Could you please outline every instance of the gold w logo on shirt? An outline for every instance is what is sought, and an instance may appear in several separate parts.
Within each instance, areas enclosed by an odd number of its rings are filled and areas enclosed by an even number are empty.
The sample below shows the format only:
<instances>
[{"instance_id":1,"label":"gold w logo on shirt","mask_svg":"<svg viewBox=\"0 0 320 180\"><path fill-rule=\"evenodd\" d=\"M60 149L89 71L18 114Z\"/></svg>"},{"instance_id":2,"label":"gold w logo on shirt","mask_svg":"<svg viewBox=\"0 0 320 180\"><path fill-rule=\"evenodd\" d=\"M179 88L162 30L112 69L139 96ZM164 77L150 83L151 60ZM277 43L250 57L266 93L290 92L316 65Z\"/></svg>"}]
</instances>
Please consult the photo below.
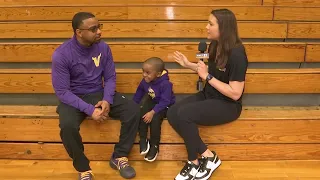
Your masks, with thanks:
<instances>
[{"instance_id":1,"label":"gold w logo on shirt","mask_svg":"<svg viewBox=\"0 0 320 180\"><path fill-rule=\"evenodd\" d=\"M150 87L148 89L148 95L153 99L154 99L156 95L155 94L154 90Z\"/></svg>"},{"instance_id":2,"label":"gold w logo on shirt","mask_svg":"<svg viewBox=\"0 0 320 180\"><path fill-rule=\"evenodd\" d=\"M92 57L92 61L93 60L96 67L99 67L100 62L101 52L98 57Z\"/></svg>"}]
</instances>

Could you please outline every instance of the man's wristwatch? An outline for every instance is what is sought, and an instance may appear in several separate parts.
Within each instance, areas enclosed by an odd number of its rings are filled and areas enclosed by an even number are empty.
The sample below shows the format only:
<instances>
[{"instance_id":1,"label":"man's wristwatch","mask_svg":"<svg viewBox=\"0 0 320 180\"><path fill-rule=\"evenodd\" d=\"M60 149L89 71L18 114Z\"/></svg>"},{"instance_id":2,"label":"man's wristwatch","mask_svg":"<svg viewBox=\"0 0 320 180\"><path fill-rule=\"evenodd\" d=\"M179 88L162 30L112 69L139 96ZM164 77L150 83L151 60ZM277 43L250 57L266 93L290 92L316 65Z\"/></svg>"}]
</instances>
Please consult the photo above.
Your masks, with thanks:
<instances>
[{"instance_id":1,"label":"man's wristwatch","mask_svg":"<svg viewBox=\"0 0 320 180\"><path fill-rule=\"evenodd\" d=\"M207 81L211 80L213 77L211 74L208 74L206 78Z\"/></svg>"}]
</instances>

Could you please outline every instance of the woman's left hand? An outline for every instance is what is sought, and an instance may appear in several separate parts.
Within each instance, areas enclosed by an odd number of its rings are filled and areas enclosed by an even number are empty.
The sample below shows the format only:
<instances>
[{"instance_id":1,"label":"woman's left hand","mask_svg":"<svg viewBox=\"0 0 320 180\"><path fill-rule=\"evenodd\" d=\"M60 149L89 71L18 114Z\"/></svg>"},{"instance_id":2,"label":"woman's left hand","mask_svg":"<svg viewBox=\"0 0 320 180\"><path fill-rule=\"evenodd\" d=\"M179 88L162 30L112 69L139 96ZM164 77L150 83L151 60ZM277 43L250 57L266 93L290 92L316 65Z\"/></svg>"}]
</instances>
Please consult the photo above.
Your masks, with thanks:
<instances>
[{"instance_id":1,"label":"woman's left hand","mask_svg":"<svg viewBox=\"0 0 320 180\"><path fill-rule=\"evenodd\" d=\"M198 75L204 80L205 80L208 75L208 68L206 64L202 61L200 61L196 64L198 65L197 70Z\"/></svg>"}]
</instances>

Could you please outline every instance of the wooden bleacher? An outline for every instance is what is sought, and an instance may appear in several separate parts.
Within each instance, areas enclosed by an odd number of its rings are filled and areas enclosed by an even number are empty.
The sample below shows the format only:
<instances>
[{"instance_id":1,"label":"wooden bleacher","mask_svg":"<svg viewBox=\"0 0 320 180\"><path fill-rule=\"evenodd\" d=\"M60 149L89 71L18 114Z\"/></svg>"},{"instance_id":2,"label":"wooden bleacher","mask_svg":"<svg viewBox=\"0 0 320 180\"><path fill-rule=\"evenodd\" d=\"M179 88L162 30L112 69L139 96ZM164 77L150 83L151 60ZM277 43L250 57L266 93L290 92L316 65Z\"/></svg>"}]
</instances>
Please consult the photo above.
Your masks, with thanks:
<instances>
[{"instance_id":1,"label":"wooden bleacher","mask_svg":"<svg viewBox=\"0 0 320 180\"><path fill-rule=\"evenodd\" d=\"M263 62L267 63L276 62L282 63L289 62L315 62L320 61L320 56L318 52L320 49L320 43L286 42L244 42L248 57L249 62ZM167 62L173 62L173 60L167 58L168 54L177 50L192 58L198 50L198 42L108 42L113 54L114 60L116 63L137 62L142 62L149 57L153 56L157 56L164 59ZM51 62L51 57L54 50L63 42L24 42L20 43L0 43L0 53L2 56L0 62L5 62L9 63L16 62ZM190 59L190 61L196 62L196 59Z\"/></svg>"},{"instance_id":2,"label":"wooden bleacher","mask_svg":"<svg viewBox=\"0 0 320 180\"><path fill-rule=\"evenodd\" d=\"M320 89L318 85L320 84L320 69L312 69L306 68L304 69L249 69L247 72L245 93L252 93L256 94L263 93L320 93ZM0 93L54 93L51 83L51 69L0 69ZM195 83L199 76L190 70L180 69L170 69L170 75L171 81L174 86L174 92L178 94L188 94L197 92ZM141 82L141 69L117 69L117 80L116 91L124 93L135 93L137 85Z\"/></svg>"},{"instance_id":3,"label":"wooden bleacher","mask_svg":"<svg viewBox=\"0 0 320 180\"><path fill-rule=\"evenodd\" d=\"M306 62L320 62L320 44L314 44L307 48Z\"/></svg>"},{"instance_id":4,"label":"wooden bleacher","mask_svg":"<svg viewBox=\"0 0 320 180\"><path fill-rule=\"evenodd\" d=\"M28 0L0 0L0 55L0 64L12 64L15 68L0 68L0 94L9 96L13 94L27 95L53 94L50 75L50 68L26 68L22 66L28 63L49 64L54 50L65 40L73 36L70 19L77 11L90 11L97 15L103 24L102 36L107 39L113 53L114 61L119 64L140 63L150 56L162 57L168 63L175 63L166 56L176 50L182 51L190 60L197 62L193 58L197 50L198 40L206 37L205 28L208 16L212 9L229 8L236 14L239 24L239 32L244 41L250 63L276 64L294 63L298 64L311 63L320 63L320 0L201 0L197 1L185 0L112 0L108 1L70 0L44 1ZM218 172L213 175L216 179L257 179L261 178L284 179L309 177L316 179L320 177L315 171L311 171L310 167L319 167L320 155L319 151L320 145L320 109L319 104L312 106L245 106L239 120L228 124L212 127L199 126L201 136L211 149L215 149L225 163ZM71 175L72 164L64 161L70 159L64 149L59 136L58 116L55 112L56 105L18 105L2 104L0 110L0 163L0 167L9 168L9 172L16 172L15 175L9 174L3 179L29 179L19 174L19 168L24 167L28 169L42 165L40 172L32 175L31 172L25 172L30 179L50 179L50 173L62 180L77 177ZM270 96L277 94L289 95L320 94L320 68L302 68L298 68L248 69L245 94L266 94ZM139 179L171 179L182 167L181 160L186 160L187 156L183 141L173 130L165 120L162 126L162 134L159 161L148 166L152 172L143 177L143 162L136 143L129 158L137 168ZM114 145L118 140L120 123L112 120L99 124L87 118L81 126L85 150L90 160L95 160L94 165L98 170L100 178L105 170L109 176L115 179L121 177L101 162L109 159ZM169 69L170 77L173 82L175 93L184 95L196 92L197 75L186 69ZM133 94L141 78L141 70L129 68L117 68L117 91ZM275 167L284 168L289 171L275 173ZM299 174L292 173L288 169L297 166ZM157 173L159 169L173 170L166 173ZM236 168L241 167L250 167L250 171L241 169ZM59 163L67 169L62 173ZM130 82L126 77L131 76Z\"/></svg>"},{"instance_id":5,"label":"wooden bleacher","mask_svg":"<svg viewBox=\"0 0 320 180\"><path fill-rule=\"evenodd\" d=\"M217 151L223 160L275 160L320 159L320 154L317 153L319 147L318 140L316 137L320 135L318 128L320 124L320 107L245 107L245 108L239 120L227 125L212 127L200 126L200 133L206 143ZM68 159L67 154L63 151L63 147L59 136L58 117L55 111L55 106L9 106L3 106L0 113L0 126L2 130L0 138L5 142L1 143L0 157L11 159ZM112 120L99 124L91 120L86 120L81 126L81 132L88 156L93 160L107 160L112 151L113 143L117 142L119 136L120 122ZM185 148L182 140L171 127L166 120L162 126L161 153L158 160L186 160L186 155ZM143 160L139 154L138 145L135 146L130 156L131 160ZM177 149L181 153L174 153ZM271 150L268 154L263 152Z\"/></svg>"}]
</instances>

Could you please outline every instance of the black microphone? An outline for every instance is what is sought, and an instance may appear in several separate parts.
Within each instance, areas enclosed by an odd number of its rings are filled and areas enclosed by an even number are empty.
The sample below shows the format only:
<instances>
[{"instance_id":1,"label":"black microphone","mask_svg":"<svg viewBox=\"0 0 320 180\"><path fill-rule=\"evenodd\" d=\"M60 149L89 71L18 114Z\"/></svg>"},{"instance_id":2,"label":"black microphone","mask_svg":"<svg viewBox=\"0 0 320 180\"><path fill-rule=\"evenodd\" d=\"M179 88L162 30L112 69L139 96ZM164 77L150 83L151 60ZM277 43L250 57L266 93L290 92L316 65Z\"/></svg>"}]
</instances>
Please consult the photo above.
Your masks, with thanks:
<instances>
[{"instance_id":1,"label":"black microphone","mask_svg":"<svg viewBox=\"0 0 320 180\"><path fill-rule=\"evenodd\" d=\"M201 41L198 46L198 51L200 52L196 54L196 58L201 59L199 60L203 61L203 59L207 59L209 58L209 54L204 52L207 50L207 45L205 41ZM197 82L197 90L200 91L203 89L203 83L201 78L199 75L199 78Z\"/></svg>"},{"instance_id":2,"label":"black microphone","mask_svg":"<svg viewBox=\"0 0 320 180\"><path fill-rule=\"evenodd\" d=\"M207 58L205 59L209 58L209 54L208 53L204 53L207 49L207 45L205 41L201 41L198 46L198 51L201 52L196 54L196 58L197 58L203 61L203 59Z\"/></svg>"}]
</instances>

